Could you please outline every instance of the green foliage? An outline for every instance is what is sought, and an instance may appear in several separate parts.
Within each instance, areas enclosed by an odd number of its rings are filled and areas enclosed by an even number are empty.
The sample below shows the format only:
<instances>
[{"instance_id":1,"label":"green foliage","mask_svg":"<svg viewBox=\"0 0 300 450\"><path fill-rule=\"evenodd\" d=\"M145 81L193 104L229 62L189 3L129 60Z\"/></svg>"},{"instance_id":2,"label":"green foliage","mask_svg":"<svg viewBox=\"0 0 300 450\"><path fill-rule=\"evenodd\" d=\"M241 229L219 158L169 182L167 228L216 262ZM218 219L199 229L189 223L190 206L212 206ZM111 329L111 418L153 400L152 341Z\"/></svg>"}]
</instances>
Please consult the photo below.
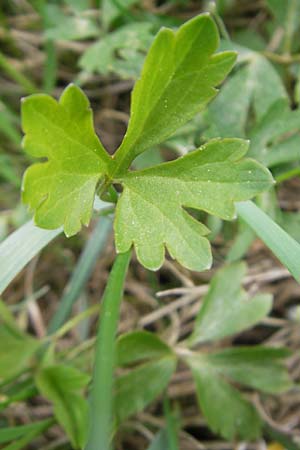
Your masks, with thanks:
<instances>
[{"instance_id":1,"label":"green foliage","mask_svg":"<svg viewBox=\"0 0 300 450\"><path fill-rule=\"evenodd\" d=\"M153 38L152 29L152 25L146 22L134 23L125 25L115 31L110 33L103 37L86 50L80 59L79 66L85 71L92 73L100 73L104 75L108 75L113 72L124 78L136 78L140 72L146 52Z\"/></svg>"},{"instance_id":2,"label":"green foliage","mask_svg":"<svg viewBox=\"0 0 300 450\"><path fill-rule=\"evenodd\" d=\"M142 363L124 375L120 376L116 383L116 409L120 421L140 410L160 393L173 371L177 358L183 359L191 369L195 382L198 399L201 409L212 430L229 440L238 439L255 439L261 435L262 422L255 408L231 383L237 383L270 394L276 394L288 390L292 385L283 361L291 353L283 348L272 348L260 346L228 348L213 352L191 351L190 347L203 342L211 342L240 332L256 324L268 314L272 305L271 295L258 295L251 299L241 287L246 270L245 263L234 263L218 271L212 280L210 289L204 300L194 324L194 329L190 337L178 346L177 356L155 335L147 332L139 331L127 334L120 338L118 344L118 364L130 366L138 362ZM152 445L158 446L166 442L167 437L162 431ZM161 388L159 384L160 376L162 381ZM146 383L150 378L152 383Z\"/></svg>"},{"instance_id":3,"label":"green foliage","mask_svg":"<svg viewBox=\"0 0 300 450\"><path fill-rule=\"evenodd\" d=\"M117 357L118 365L123 366L140 363L129 372L122 375L116 380L115 389L115 393L116 413L117 419L121 422L129 416L137 413L154 400L167 386L171 377L175 370L177 358L170 348L157 336L152 333L141 331L137 331L125 335L120 338L117 345ZM151 383L147 383L146 380L151 380Z\"/></svg>"},{"instance_id":4,"label":"green foliage","mask_svg":"<svg viewBox=\"0 0 300 450\"><path fill-rule=\"evenodd\" d=\"M134 243L138 259L147 268L155 270L162 265L164 258L164 244L172 257L191 270L205 270L211 266L211 258L209 242L204 236L208 232L207 228L193 219L182 207L188 207L202 210L228 220L235 217L234 201L246 200L270 186L272 180L268 172L252 160L241 160L247 150L247 142L233 139L231 140L214 140L203 147L175 161L140 171L132 172L119 179L124 189L117 206L115 226L116 247L119 252L125 252Z\"/></svg>"},{"instance_id":5,"label":"green foliage","mask_svg":"<svg viewBox=\"0 0 300 450\"><path fill-rule=\"evenodd\" d=\"M274 394L286 391L293 386L286 370L282 363L282 359L291 355L291 352L282 348L272 348L256 346L254 347L236 347L223 350L219 352L208 355L206 361L210 365L222 376L227 377L236 382L262 391L268 393Z\"/></svg>"},{"instance_id":6,"label":"green foliage","mask_svg":"<svg viewBox=\"0 0 300 450\"><path fill-rule=\"evenodd\" d=\"M73 40L86 39L97 36L99 34L99 30L95 22L90 17L85 17L80 10L73 9L67 15L62 8L54 4L46 4L44 13L47 18L48 26L45 32L45 37L50 40ZM78 3L78 1L73 3Z\"/></svg>"},{"instance_id":7,"label":"green foliage","mask_svg":"<svg viewBox=\"0 0 300 450\"><path fill-rule=\"evenodd\" d=\"M168 355L160 358L156 358L131 370L130 372L117 378L115 385L115 394L116 416L119 422L121 422L128 417L141 411L159 395L167 386L176 368L176 357L172 355Z\"/></svg>"},{"instance_id":8,"label":"green foliage","mask_svg":"<svg viewBox=\"0 0 300 450\"><path fill-rule=\"evenodd\" d=\"M273 103L262 118L255 125L249 133L251 146L249 153L256 158L269 167L272 167L291 162L296 161L300 162L300 138L299 134L300 114L300 109L291 110L286 99L280 99Z\"/></svg>"},{"instance_id":9,"label":"green foliage","mask_svg":"<svg viewBox=\"0 0 300 450\"><path fill-rule=\"evenodd\" d=\"M265 213L252 202L244 202L237 205L238 214L255 232L269 248L271 248L273 252L289 271L298 282L300 281L300 268L299 264L300 256L300 247L298 243Z\"/></svg>"},{"instance_id":10,"label":"green foliage","mask_svg":"<svg viewBox=\"0 0 300 450\"><path fill-rule=\"evenodd\" d=\"M145 331L138 331L125 334L120 337L117 344L117 364L120 366L124 366L146 360L172 355L170 348L157 336L155 334Z\"/></svg>"},{"instance_id":11,"label":"green foliage","mask_svg":"<svg viewBox=\"0 0 300 450\"><path fill-rule=\"evenodd\" d=\"M89 379L89 376L70 366L62 365L53 365L40 369L36 376L36 383L40 393L52 403L54 408L54 414L56 418L68 435L74 448L82 448L85 443L87 434L87 403L82 396L82 391Z\"/></svg>"},{"instance_id":12,"label":"green foliage","mask_svg":"<svg viewBox=\"0 0 300 450\"><path fill-rule=\"evenodd\" d=\"M244 289L240 287L246 271L246 266L242 263L237 263L225 267L216 274L211 283L209 291L205 297L201 308L196 319L194 330L190 338L190 343L194 344L222 338L241 331L252 326L268 314L272 306L272 297L267 294L259 294L250 299Z\"/></svg>"},{"instance_id":13,"label":"green foliage","mask_svg":"<svg viewBox=\"0 0 300 450\"><path fill-rule=\"evenodd\" d=\"M137 0L121 0L123 1L115 0L101 0L101 20L105 27L107 27L115 20L124 14L126 14L130 7L137 3Z\"/></svg>"},{"instance_id":14,"label":"green foliage","mask_svg":"<svg viewBox=\"0 0 300 450\"><path fill-rule=\"evenodd\" d=\"M4 304L0 300L0 376L0 380L3 381L14 376L18 376L24 369L26 369L37 350L40 346L40 342L20 330L15 323L13 318Z\"/></svg>"},{"instance_id":15,"label":"green foliage","mask_svg":"<svg viewBox=\"0 0 300 450\"><path fill-rule=\"evenodd\" d=\"M78 232L83 224L88 225L93 207L95 189L100 178L107 170L109 158L97 137L94 131L89 103L82 91L74 85L70 85L63 93L58 103L49 96L41 94L26 98L22 104L23 129L26 134L24 141L24 147L29 154L36 157L47 157L47 162L35 164L26 171L23 182L23 201L29 204L30 208L35 211L35 222L43 228L54 229L63 225L65 233L69 236Z\"/></svg>"},{"instance_id":16,"label":"green foliage","mask_svg":"<svg viewBox=\"0 0 300 450\"><path fill-rule=\"evenodd\" d=\"M236 382L269 393L276 393L284 391L292 387L287 371L281 361L291 354L284 349L279 349L256 346L252 347L238 347L226 349L215 353L204 353L182 356L191 368L195 382L199 404L210 426L213 430L229 440L238 438L248 440L257 438L261 432L262 422L253 405L246 400L229 382ZM241 263L236 263L219 270L212 280L210 289L205 298L195 322L194 330L187 342L192 346L198 343L219 339L242 331L258 322L266 316L271 308L272 301L270 295L258 295L250 300L245 292L241 287L242 280L245 274L245 265Z\"/></svg>"},{"instance_id":17,"label":"green foliage","mask_svg":"<svg viewBox=\"0 0 300 450\"><path fill-rule=\"evenodd\" d=\"M22 111L25 149L31 156L42 159L26 171L23 182L23 198L35 215L36 225L53 231L42 230L28 223L0 245L0 252L6 264L0 274L1 291L34 255L63 230L69 237L89 223L94 205L112 193L117 184L115 221L115 238L118 255L116 268L112 269L101 310L93 385L90 395L92 408L89 422L84 394L90 377L62 361L67 356L76 354L76 368L90 362L89 343L81 342L77 348L57 353L58 363L45 365L43 349L47 348L15 327L13 317L0 305L0 337L0 376L5 398L0 408L41 394L52 403L55 419L0 430L0 443L16 440L7 449L25 448L33 438L57 421L63 427L74 449L85 446L87 429L97 430L88 440L86 450L95 449L101 435L101 444L108 450L113 428L142 410L165 391L179 361L187 365L192 372L200 408L210 428L228 440L240 439L249 440L260 437L263 424L254 406L243 393L243 387L270 395L284 392L292 386L283 360L291 354L285 349L260 346L224 348L229 341L215 342L241 332L258 323L268 314L273 304L269 294L258 294L251 298L242 287L246 266L240 263L227 265L214 276L196 319L192 334L172 348L155 334L144 331L132 332L118 338L116 356L114 341L125 276L130 257L130 248L134 247L140 262L147 268L156 270L163 264L165 251L186 268L200 270L210 267L212 258L206 225L219 233L223 220L231 220L238 215L248 223L299 280L300 246L254 204L245 201L268 189L273 183L271 174L260 163L272 169L276 179L288 177L300 162L299 109L291 109L281 73L289 80L293 71L285 72L269 62L264 40L251 31L234 35L239 45L221 42L221 48L231 50L215 54L219 47L218 30L207 14L191 19L176 32L163 28L154 40L132 94L131 115L125 138L112 158L108 155L95 133L89 102L81 90L73 85L68 86L58 101L46 95L35 95L23 100ZM100 18L103 28L99 29L88 0L67 0L59 6L42 2L38 10L43 15L46 56L47 93L54 87L55 71L47 71L56 58L54 41L96 38L95 43L80 57L79 64L83 71L77 78L81 83L94 82L88 74L94 72L108 76L113 72L125 77L136 77L152 38L153 24L145 21L146 14L139 16L144 21L135 23L130 10L135 1L103 1ZM91 269L102 238L99 233L89 241L89 252L84 254L63 297L58 316L61 325L84 284ZM291 38L298 32L291 13L296 2L288 1L284 7L269 0L268 5L276 19L272 25L285 27L283 60L293 59ZM159 433L148 450L178 450L176 419L165 396L164 409L167 427ZM152 153L146 162L136 161L135 169L145 163L150 169L129 171L136 157L161 144L180 154L191 151L175 161L164 163ZM4 105L0 128L13 145L19 144L18 123ZM243 223L236 251L228 254L226 259L238 259L253 239L253 232ZM239 50L239 63L230 79L204 115L189 123L216 96L217 88L235 63L236 55L232 50ZM297 235L298 216L283 212L279 222L293 234ZM193 139L194 133L203 137L203 123L206 127L205 138L219 137L199 147L203 141ZM217 13L231 7L231 0L217 2ZM249 155L260 162L244 158L249 143L237 138L251 138ZM48 345L60 336L59 332L44 339ZM216 14L217 23L226 36L221 17ZM119 367L118 376L113 376L115 359ZM64 330L68 330L81 319L69 322ZM21 79L28 92L34 89ZM80 45L68 44L77 51Z\"/></svg>"},{"instance_id":18,"label":"green foliage","mask_svg":"<svg viewBox=\"0 0 300 450\"><path fill-rule=\"evenodd\" d=\"M147 450L169 450L168 444L168 440L167 431L164 429L157 433L157 434L151 444L148 448Z\"/></svg>"},{"instance_id":19,"label":"green foliage","mask_svg":"<svg viewBox=\"0 0 300 450\"><path fill-rule=\"evenodd\" d=\"M238 391L229 384L209 365L203 364L201 358L195 358L188 360L191 367L196 386L197 395L200 406L212 430L221 435L228 440L238 439L253 440L259 437L261 431L262 423L253 405L246 401Z\"/></svg>"},{"instance_id":20,"label":"green foliage","mask_svg":"<svg viewBox=\"0 0 300 450\"><path fill-rule=\"evenodd\" d=\"M235 72L224 86L218 96L210 105L205 115L209 128L205 134L207 138L218 137L243 137L247 136L248 117L252 107L255 115L256 121L259 121L266 113L276 100L287 99L287 94L284 85L272 64L261 55L248 49L230 45L229 48L233 48L246 53L244 64L239 66ZM227 106L230 105L229 112Z\"/></svg>"},{"instance_id":21,"label":"green foliage","mask_svg":"<svg viewBox=\"0 0 300 450\"><path fill-rule=\"evenodd\" d=\"M0 442L1 444L17 439L21 438L25 435L36 433L36 434L44 431L48 426L52 425L53 421L48 419L42 421L26 425L22 425L14 427L4 428L0 428Z\"/></svg>"},{"instance_id":22,"label":"green foliage","mask_svg":"<svg viewBox=\"0 0 300 450\"><path fill-rule=\"evenodd\" d=\"M126 172L133 159L149 147L165 139L194 116L216 93L214 86L222 81L234 63L235 54L231 52L213 54L219 44L216 27L209 16L203 15L190 20L175 33L165 28L159 32L147 56L140 80L136 84L132 96L131 118L124 140L111 160L94 133L88 102L83 93L75 86L69 86L61 96L59 103L45 95L32 96L25 100L22 107L23 127L26 134L23 147L33 156L49 158L47 162L33 165L24 174L23 199L35 212L35 221L40 227L55 228L63 225L67 236L73 235L90 219L95 191L102 177L106 176L104 188L111 182L122 183L123 193L118 203L115 226L117 252L125 252L134 244L139 259L144 266L151 269L158 269L164 261L164 243L172 257L188 268L198 270L207 269L211 263L210 245L204 236L209 231L189 215L182 207L200 209L225 219L235 218L234 201L245 200L268 188L273 183L269 173L252 160L241 160L247 149L247 143L238 140L214 141L181 159L142 171ZM158 201L162 190L165 196Z\"/></svg>"},{"instance_id":23,"label":"green foliage","mask_svg":"<svg viewBox=\"0 0 300 450\"><path fill-rule=\"evenodd\" d=\"M116 153L117 169L126 169L134 158L145 150L163 141L189 120L207 104L216 94L214 86L221 83L234 64L236 56L232 51L213 55L218 46L218 33L215 25L209 16L203 15L195 18L186 23L175 33L168 29L162 29L157 35L152 46L149 51L144 64L141 77L137 82L132 93L131 110L131 116L127 131L121 146Z\"/></svg>"}]
</instances>

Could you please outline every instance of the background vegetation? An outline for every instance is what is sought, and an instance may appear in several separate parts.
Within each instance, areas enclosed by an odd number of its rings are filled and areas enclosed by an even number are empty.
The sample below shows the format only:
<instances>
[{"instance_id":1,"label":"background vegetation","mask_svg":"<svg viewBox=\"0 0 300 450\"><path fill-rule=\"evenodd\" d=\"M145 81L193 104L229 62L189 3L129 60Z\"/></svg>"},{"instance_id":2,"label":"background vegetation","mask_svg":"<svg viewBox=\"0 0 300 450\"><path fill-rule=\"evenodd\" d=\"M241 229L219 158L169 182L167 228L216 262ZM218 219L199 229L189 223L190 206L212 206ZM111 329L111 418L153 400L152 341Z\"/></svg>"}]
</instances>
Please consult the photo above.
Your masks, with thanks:
<instances>
[{"instance_id":1,"label":"background vegetation","mask_svg":"<svg viewBox=\"0 0 300 450\"><path fill-rule=\"evenodd\" d=\"M250 155L269 167L277 183L274 188L256 199L257 204L296 240L300 242L300 110L300 0L222 0L214 2L182 0L105 0L101 2L85 0L46 1L38 0L2 0L0 7L0 240L0 266L2 298L0 306L0 444L7 449L66 449L82 447L86 431L86 395L93 363L93 353L99 304L115 255L110 219L95 212L92 223L77 236L67 239L59 232L37 233L28 222L30 215L20 201L22 174L32 161L21 149L20 99L32 93L45 92L58 97L67 84L73 82L81 86L91 101L96 131L112 154L122 140L129 117L130 93L154 36L161 26L176 27L202 12L210 12L218 26L221 37L220 49L238 50L238 62L216 98L206 109L165 143L137 157L134 168L142 168L182 155L213 137L239 137L250 139ZM211 231L214 265L211 270L199 273L186 270L169 258L158 272L147 271L133 258L126 281L119 328L115 448L119 450L276 449L298 449L300 440L299 285L241 219L232 223L200 215ZM187 342L204 352L207 359L190 355ZM21 231L9 241L7 237L17 228ZM178 361L173 360L174 348ZM225 291L225 301L219 301ZM273 347L268 352L262 346Z\"/></svg>"}]
</instances>

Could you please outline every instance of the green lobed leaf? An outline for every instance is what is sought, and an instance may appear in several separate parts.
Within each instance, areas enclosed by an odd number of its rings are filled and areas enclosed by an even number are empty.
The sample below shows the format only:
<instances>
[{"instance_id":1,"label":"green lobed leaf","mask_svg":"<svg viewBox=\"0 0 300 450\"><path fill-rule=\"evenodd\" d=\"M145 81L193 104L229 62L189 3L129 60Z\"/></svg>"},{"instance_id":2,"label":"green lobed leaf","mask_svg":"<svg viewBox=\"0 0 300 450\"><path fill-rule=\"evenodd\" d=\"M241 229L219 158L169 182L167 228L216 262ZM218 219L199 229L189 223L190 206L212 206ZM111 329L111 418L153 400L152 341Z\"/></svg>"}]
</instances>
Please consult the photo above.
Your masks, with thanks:
<instances>
[{"instance_id":1,"label":"green lobed leaf","mask_svg":"<svg viewBox=\"0 0 300 450\"><path fill-rule=\"evenodd\" d=\"M214 432L222 435L225 439L230 440L238 439L245 440L253 440L259 437L261 432L262 423L253 405L246 400L237 390L220 377L214 369L210 365L205 363L200 357L191 357L186 360L191 367L196 387L196 391L199 404L204 415L209 425Z\"/></svg>"},{"instance_id":2,"label":"green lobed leaf","mask_svg":"<svg viewBox=\"0 0 300 450\"><path fill-rule=\"evenodd\" d=\"M214 87L221 83L234 64L236 56L233 52L214 54L219 44L217 28L213 21L208 15L203 14L185 23L175 34L171 29L164 28L158 33L149 51L144 64L141 77L137 82L132 93L131 116L127 132L122 143L115 156L116 166L112 169L114 173L119 170L126 170L134 158L145 150L163 141L193 117L214 97L217 91Z\"/></svg>"},{"instance_id":3,"label":"green lobed leaf","mask_svg":"<svg viewBox=\"0 0 300 450\"><path fill-rule=\"evenodd\" d=\"M196 221L183 207L201 210L227 220L235 217L235 201L250 198L272 185L272 179L268 171L253 160L242 158L247 151L248 143L238 139L225 139L215 140L177 160L139 171L131 172L118 179L123 186L123 192L117 204L115 224L115 235L117 251L121 253L126 251L134 244L138 259L147 269L156 270L163 264L165 247L173 258L189 269L202 270L209 268L211 264L211 254L209 242L205 237L209 230L202 224Z\"/></svg>"},{"instance_id":4,"label":"green lobed leaf","mask_svg":"<svg viewBox=\"0 0 300 450\"><path fill-rule=\"evenodd\" d=\"M250 299L247 293L242 289L241 284L246 272L246 265L243 263L234 263L225 267L218 271L211 281L210 288L204 299L203 303L196 318L194 329L189 339L191 345L202 342L219 339L232 335L252 326L258 322L268 314L272 306L272 296L267 294L260 294Z\"/></svg>"},{"instance_id":5,"label":"green lobed leaf","mask_svg":"<svg viewBox=\"0 0 300 450\"><path fill-rule=\"evenodd\" d=\"M22 104L22 124L25 135L23 146L28 153L37 158L48 158L47 162L38 163L28 168L24 175L22 200L29 205L31 209L35 211L34 221L40 228L54 229L63 225L66 236L71 236L79 231L82 224L87 225L91 217L96 187L100 178L107 170L110 158L102 146L93 129L92 115L88 100L81 90L74 85L69 85L63 93L58 103L48 95L38 94L25 98Z\"/></svg>"},{"instance_id":6,"label":"green lobed leaf","mask_svg":"<svg viewBox=\"0 0 300 450\"><path fill-rule=\"evenodd\" d=\"M54 409L54 415L67 434L71 441L74 448L82 448L86 440L88 411L87 402L83 397L81 392L86 386L89 380L89 376L72 367L64 365L53 365L41 369L36 376L36 383L40 393L53 403Z\"/></svg>"},{"instance_id":7,"label":"green lobed leaf","mask_svg":"<svg viewBox=\"0 0 300 450\"><path fill-rule=\"evenodd\" d=\"M119 377L115 383L115 398L116 416L119 422L123 421L128 417L141 411L159 395L167 386L171 377L175 370L177 361L175 356L169 356L157 359L142 365Z\"/></svg>"},{"instance_id":8,"label":"green lobed leaf","mask_svg":"<svg viewBox=\"0 0 300 450\"><path fill-rule=\"evenodd\" d=\"M207 361L220 376L224 376L244 385L260 390L267 393L277 394L285 391L292 387L292 383L289 377L287 370L282 361L285 358L291 355L291 352L284 348L276 348L257 346L252 347L237 347L226 349L212 354L204 355Z\"/></svg>"},{"instance_id":9,"label":"green lobed leaf","mask_svg":"<svg viewBox=\"0 0 300 450\"><path fill-rule=\"evenodd\" d=\"M170 347L161 340L156 334L145 331L136 331L124 334L117 340L117 365L123 366L141 361L165 356L172 355L172 351Z\"/></svg>"}]
</instances>

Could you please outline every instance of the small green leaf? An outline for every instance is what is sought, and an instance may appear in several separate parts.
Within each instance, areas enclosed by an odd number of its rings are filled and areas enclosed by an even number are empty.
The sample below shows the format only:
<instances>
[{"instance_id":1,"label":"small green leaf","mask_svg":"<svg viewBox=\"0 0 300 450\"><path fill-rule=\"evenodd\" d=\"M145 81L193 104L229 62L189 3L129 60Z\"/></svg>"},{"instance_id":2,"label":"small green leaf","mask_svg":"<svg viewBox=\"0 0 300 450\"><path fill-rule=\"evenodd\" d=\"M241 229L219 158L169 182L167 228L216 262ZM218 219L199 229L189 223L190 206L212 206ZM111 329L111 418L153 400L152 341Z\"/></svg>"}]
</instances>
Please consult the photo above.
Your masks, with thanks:
<instances>
[{"instance_id":1,"label":"small green leaf","mask_svg":"<svg viewBox=\"0 0 300 450\"><path fill-rule=\"evenodd\" d=\"M71 236L80 230L82 224L87 225L91 217L96 187L101 176L106 172L110 159L100 142L93 129L92 115L87 98L79 88L74 85L70 85L65 89L58 103L48 95L39 94L28 97L22 103L22 121L23 129L26 134L23 143L25 150L33 156L40 158L46 157L48 161L32 165L25 173L23 183L23 201L29 204L30 208L35 211L35 222L40 228L54 229L63 225L66 236Z\"/></svg>"},{"instance_id":2,"label":"small green leaf","mask_svg":"<svg viewBox=\"0 0 300 450\"><path fill-rule=\"evenodd\" d=\"M176 357L164 357L139 366L128 373L119 377L116 381L115 386L115 393L116 415L119 422L123 421L128 417L141 411L159 395L167 386L171 377L175 370L176 366Z\"/></svg>"},{"instance_id":3,"label":"small green leaf","mask_svg":"<svg viewBox=\"0 0 300 450\"><path fill-rule=\"evenodd\" d=\"M282 363L282 359L291 355L291 352L283 348L276 348L257 346L252 347L238 347L226 349L219 352L207 355L207 361L216 371L221 376L228 377L234 381L268 393L278 394L287 390L293 386L290 379L286 368Z\"/></svg>"},{"instance_id":4,"label":"small green leaf","mask_svg":"<svg viewBox=\"0 0 300 450\"><path fill-rule=\"evenodd\" d=\"M117 342L117 361L118 365L122 366L149 359L172 355L172 351L156 334L145 331L135 331L122 335Z\"/></svg>"},{"instance_id":5,"label":"small green leaf","mask_svg":"<svg viewBox=\"0 0 300 450\"><path fill-rule=\"evenodd\" d=\"M53 403L54 409L54 415L69 437L74 448L82 448L86 440L88 410L87 403L83 396L81 391L85 388L89 380L89 376L72 367L63 365L56 365L42 368L36 376L36 383L40 393Z\"/></svg>"},{"instance_id":6,"label":"small green leaf","mask_svg":"<svg viewBox=\"0 0 300 450\"><path fill-rule=\"evenodd\" d=\"M187 361L191 367L196 386L197 398L202 411L209 425L214 432L220 434L227 440L239 439L246 440L254 440L260 436L262 423L253 405L243 398L239 392L220 377L218 375L213 368L205 364L201 358L191 357Z\"/></svg>"},{"instance_id":7,"label":"small green leaf","mask_svg":"<svg viewBox=\"0 0 300 450\"><path fill-rule=\"evenodd\" d=\"M164 261L164 245L172 257L188 268L194 270L204 270L211 266L211 255L209 241L203 236L208 233L208 229L189 215L182 207L187 207L202 210L227 220L235 218L235 201L250 198L272 185L272 179L268 171L253 160L241 159L247 151L248 143L238 139L226 139L224 140L215 140L177 160L143 170L128 173L118 180L123 184L124 189L117 205L115 224L115 234L117 251L121 253L126 251L134 244L138 259L144 266L152 270L157 270Z\"/></svg>"},{"instance_id":8,"label":"small green leaf","mask_svg":"<svg viewBox=\"0 0 300 450\"><path fill-rule=\"evenodd\" d=\"M267 294L257 295L250 300L248 294L241 288L241 284L246 271L246 267L244 263L234 263L218 271L211 281L210 288L204 299L203 304L197 316L193 332L189 339L191 345L202 342L219 339L232 335L252 326L258 322L268 314L272 306L272 296Z\"/></svg>"},{"instance_id":9,"label":"small green leaf","mask_svg":"<svg viewBox=\"0 0 300 450\"><path fill-rule=\"evenodd\" d=\"M217 91L214 87L221 83L234 64L236 56L233 52L214 54L218 47L218 34L216 26L211 18L207 15L200 15L181 26L176 33L166 28L161 29L157 35L149 51L143 67L141 77L136 83L132 94L131 115L127 132L123 141L115 156L116 166L113 173L119 170L123 171L127 169L134 158L145 150L163 141L193 117L214 97Z\"/></svg>"}]
</instances>

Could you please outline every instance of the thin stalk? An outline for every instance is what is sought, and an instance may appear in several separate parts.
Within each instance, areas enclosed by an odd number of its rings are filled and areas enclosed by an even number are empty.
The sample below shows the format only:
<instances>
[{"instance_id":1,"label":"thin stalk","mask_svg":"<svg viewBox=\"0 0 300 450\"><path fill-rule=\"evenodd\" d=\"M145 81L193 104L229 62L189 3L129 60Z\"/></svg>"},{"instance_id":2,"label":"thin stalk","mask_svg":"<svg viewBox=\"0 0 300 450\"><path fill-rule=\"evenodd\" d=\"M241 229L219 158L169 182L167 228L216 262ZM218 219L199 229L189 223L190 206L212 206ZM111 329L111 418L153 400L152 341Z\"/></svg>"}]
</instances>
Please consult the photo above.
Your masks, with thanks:
<instances>
[{"instance_id":1,"label":"thin stalk","mask_svg":"<svg viewBox=\"0 0 300 450\"><path fill-rule=\"evenodd\" d=\"M93 382L90 397L90 426L86 450L111 450L112 421L113 385L113 377L115 362L115 338L118 324L120 307L123 295L123 289L126 275L131 255L130 250L125 253L117 255L112 269L110 273L107 285L102 300L99 329L97 335L95 360L93 376Z\"/></svg>"}]
</instances>

